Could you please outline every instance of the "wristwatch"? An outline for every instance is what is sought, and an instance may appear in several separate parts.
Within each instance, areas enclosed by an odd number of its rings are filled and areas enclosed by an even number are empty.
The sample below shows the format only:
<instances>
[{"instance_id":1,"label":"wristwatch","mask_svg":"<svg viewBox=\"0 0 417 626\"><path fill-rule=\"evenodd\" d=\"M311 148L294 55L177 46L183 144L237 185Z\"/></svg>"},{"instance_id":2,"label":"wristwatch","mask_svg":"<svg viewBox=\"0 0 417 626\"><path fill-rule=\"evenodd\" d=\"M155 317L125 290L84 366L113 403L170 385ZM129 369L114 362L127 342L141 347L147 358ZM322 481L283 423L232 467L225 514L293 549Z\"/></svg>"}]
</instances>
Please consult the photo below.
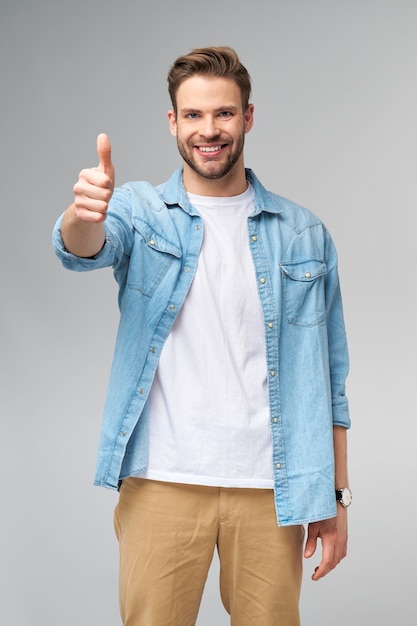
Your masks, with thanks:
<instances>
[{"instance_id":1,"label":"wristwatch","mask_svg":"<svg viewBox=\"0 0 417 626\"><path fill-rule=\"evenodd\" d=\"M352 500L352 494L351 490L347 487L344 488L335 490L336 497L336 501L340 503L344 508L346 508L351 504Z\"/></svg>"}]
</instances>

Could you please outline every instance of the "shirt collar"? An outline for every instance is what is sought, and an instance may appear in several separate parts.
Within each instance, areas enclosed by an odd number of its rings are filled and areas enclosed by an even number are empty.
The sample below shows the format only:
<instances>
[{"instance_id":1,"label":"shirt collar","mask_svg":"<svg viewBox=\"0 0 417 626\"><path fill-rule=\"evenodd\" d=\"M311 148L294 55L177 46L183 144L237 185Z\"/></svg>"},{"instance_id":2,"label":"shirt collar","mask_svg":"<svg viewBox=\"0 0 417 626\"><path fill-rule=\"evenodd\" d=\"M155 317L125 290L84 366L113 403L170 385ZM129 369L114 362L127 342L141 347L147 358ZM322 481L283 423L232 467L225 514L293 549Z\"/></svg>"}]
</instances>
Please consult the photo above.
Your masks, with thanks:
<instances>
[{"instance_id":1,"label":"shirt collar","mask_svg":"<svg viewBox=\"0 0 417 626\"><path fill-rule=\"evenodd\" d=\"M163 200L169 208L171 206L179 206L185 211L191 215L197 215L197 212L189 201L182 179L183 168L179 167L171 176L167 181L157 188ZM264 211L275 214L281 213L283 209L279 197L267 191L251 169L247 168L246 173L247 180L252 184L255 194L255 208L252 217Z\"/></svg>"}]
</instances>

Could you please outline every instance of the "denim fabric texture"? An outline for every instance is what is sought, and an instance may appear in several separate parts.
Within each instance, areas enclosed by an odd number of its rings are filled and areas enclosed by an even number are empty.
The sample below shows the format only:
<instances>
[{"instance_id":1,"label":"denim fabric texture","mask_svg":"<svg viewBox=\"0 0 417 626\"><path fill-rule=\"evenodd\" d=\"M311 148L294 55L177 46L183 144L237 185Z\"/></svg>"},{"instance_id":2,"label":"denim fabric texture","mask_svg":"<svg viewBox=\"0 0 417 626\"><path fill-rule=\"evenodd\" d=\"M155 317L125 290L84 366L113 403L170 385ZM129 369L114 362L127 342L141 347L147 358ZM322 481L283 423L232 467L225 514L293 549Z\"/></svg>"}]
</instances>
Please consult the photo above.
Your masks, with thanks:
<instances>
[{"instance_id":1,"label":"denim fabric texture","mask_svg":"<svg viewBox=\"0 0 417 626\"><path fill-rule=\"evenodd\" d=\"M333 424L349 428L350 422L345 386L348 369L348 355L335 248L327 229L317 217L306 209L265 189L252 171L247 169L246 174L255 191L255 210L248 220L248 241L252 254L264 319L270 410L270 424L273 440L274 495L278 524L283 525L302 524L335 516ZM146 404L162 348L190 287L197 267L204 227L197 210L189 203L180 168L163 184L155 187L145 181L128 183L116 189L111 200L106 221L106 242L100 253L91 259L78 258L65 250L60 235L61 216L54 228L53 242L56 253L66 268L77 271L87 271L111 265L119 288L120 320L105 407L98 456L95 484L116 489L123 478L141 473L147 466L148 418Z\"/></svg>"}]
</instances>

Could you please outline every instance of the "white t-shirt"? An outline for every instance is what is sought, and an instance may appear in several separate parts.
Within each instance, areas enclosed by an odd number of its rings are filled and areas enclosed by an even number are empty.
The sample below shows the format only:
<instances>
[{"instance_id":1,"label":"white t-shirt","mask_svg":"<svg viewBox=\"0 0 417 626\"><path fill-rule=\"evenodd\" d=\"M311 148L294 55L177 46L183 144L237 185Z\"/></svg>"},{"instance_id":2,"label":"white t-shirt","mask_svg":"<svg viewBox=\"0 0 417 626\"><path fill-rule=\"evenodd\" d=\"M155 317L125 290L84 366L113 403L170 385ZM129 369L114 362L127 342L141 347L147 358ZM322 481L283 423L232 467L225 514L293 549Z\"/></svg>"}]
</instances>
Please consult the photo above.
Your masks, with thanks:
<instances>
[{"instance_id":1,"label":"white t-shirt","mask_svg":"<svg viewBox=\"0 0 417 626\"><path fill-rule=\"evenodd\" d=\"M185 302L164 345L149 398L149 469L139 476L156 480L193 484L229 487L273 488L271 435L269 421L264 323L249 244L247 218L254 210L254 190L250 187L240 196L222 198L190 195L190 202L198 209L204 224L203 241L196 274Z\"/></svg>"}]
</instances>

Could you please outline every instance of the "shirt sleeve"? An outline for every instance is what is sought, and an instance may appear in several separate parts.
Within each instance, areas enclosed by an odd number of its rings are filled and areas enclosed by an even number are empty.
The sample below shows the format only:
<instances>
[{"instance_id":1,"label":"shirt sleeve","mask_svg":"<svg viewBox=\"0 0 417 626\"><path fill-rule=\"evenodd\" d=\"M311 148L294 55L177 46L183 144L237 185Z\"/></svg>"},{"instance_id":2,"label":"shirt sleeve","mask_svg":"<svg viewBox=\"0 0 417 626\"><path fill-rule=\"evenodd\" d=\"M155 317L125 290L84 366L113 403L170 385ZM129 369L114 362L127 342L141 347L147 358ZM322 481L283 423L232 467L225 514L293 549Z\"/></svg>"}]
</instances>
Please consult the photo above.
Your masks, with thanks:
<instances>
[{"instance_id":1,"label":"shirt sleeve","mask_svg":"<svg viewBox=\"0 0 417 626\"><path fill-rule=\"evenodd\" d=\"M326 279L326 304L330 374L332 405L333 424L349 428L351 424L348 402L345 392L346 380L349 369L349 360L347 340L344 319L336 249L330 236L326 230L326 260L328 272Z\"/></svg>"}]
</instances>

